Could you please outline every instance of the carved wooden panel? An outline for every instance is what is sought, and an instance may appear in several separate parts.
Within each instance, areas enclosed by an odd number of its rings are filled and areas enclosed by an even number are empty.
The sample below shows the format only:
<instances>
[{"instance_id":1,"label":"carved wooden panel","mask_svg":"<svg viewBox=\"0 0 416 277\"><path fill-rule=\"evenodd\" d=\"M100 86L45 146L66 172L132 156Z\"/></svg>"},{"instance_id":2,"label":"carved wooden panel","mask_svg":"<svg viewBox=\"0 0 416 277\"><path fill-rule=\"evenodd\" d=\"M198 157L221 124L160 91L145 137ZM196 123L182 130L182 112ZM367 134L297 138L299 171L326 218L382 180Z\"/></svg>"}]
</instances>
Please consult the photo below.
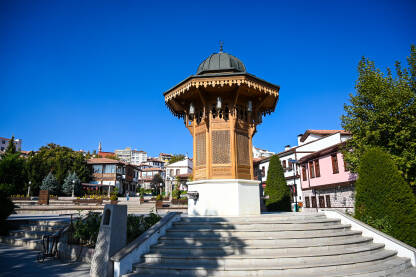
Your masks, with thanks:
<instances>
[{"instance_id":1,"label":"carved wooden panel","mask_svg":"<svg viewBox=\"0 0 416 277\"><path fill-rule=\"evenodd\" d=\"M224 122L222 119L220 122L217 122L213 121L212 124L212 128L215 129L227 129L231 126L230 125L228 122Z\"/></svg>"},{"instance_id":2,"label":"carved wooden panel","mask_svg":"<svg viewBox=\"0 0 416 277\"><path fill-rule=\"evenodd\" d=\"M195 138L196 140L196 166L201 166L206 164L206 134L207 133L204 132L196 134Z\"/></svg>"},{"instance_id":3,"label":"carved wooden panel","mask_svg":"<svg viewBox=\"0 0 416 277\"><path fill-rule=\"evenodd\" d=\"M239 165L250 165L249 148L249 141L248 134L244 133L237 132L236 134L237 142L237 156L238 154L237 160Z\"/></svg>"},{"instance_id":4,"label":"carved wooden panel","mask_svg":"<svg viewBox=\"0 0 416 277\"><path fill-rule=\"evenodd\" d=\"M215 178L230 178L231 176L231 167L212 167L212 177Z\"/></svg>"},{"instance_id":5,"label":"carved wooden panel","mask_svg":"<svg viewBox=\"0 0 416 277\"><path fill-rule=\"evenodd\" d=\"M204 168L199 168L201 169L196 169L194 172L194 180L206 179L204 178L208 177L206 175L206 169Z\"/></svg>"},{"instance_id":6,"label":"carved wooden panel","mask_svg":"<svg viewBox=\"0 0 416 277\"><path fill-rule=\"evenodd\" d=\"M237 169L237 175L239 179L251 179L250 166L238 166Z\"/></svg>"},{"instance_id":7,"label":"carved wooden panel","mask_svg":"<svg viewBox=\"0 0 416 277\"><path fill-rule=\"evenodd\" d=\"M230 132L227 130L214 130L216 131L212 131L212 163L215 164L225 164L230 163Z\"/></svg>"}]
</instances>

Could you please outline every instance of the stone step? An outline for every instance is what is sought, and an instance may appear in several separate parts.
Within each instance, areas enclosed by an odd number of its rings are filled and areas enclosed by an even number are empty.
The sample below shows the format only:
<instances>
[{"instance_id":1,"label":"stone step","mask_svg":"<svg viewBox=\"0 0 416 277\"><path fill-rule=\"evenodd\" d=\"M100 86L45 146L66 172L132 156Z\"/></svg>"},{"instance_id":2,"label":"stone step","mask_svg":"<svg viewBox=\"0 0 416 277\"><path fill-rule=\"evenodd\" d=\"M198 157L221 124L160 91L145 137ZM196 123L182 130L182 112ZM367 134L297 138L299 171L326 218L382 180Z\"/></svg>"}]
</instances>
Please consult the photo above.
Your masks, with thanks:
<instances>
[{"instance_id":1,"label":"stone step","mask_svg":"<svg viewBox=\"0 0 416 277\"><path fill-rule=\"evenodd\" d=\"M371 265L381 260L385 260L396 255L395 251L382 250L375 253L362 255L346 256L325 257L313 262L304 262L303 259L299 259L295 262L288 264L282 264L268 265L256 263L257 264L244 264L236 266L219 265L181 264L166 264L156 263L152 264L146 263L135 264L134 267L137 273L151 274L155 275L164 276L171 274L177 274L181 276L270 276L294 276L294 274L302 274L297 276L308 274L322 274L318 276L330 276L325 272L333 270L350 270L360 264L364 266Z\"/></svg>"},{"instance_id":2,"label":"stone step","mask_svg":"<svg viewBox=\"0 0 416 277\"><path fill-rule=\"evenodd\" d=\"M202 245L168 244L160 243L152 247L150 253L167 254L179 254L177 253L192 255L228 255L235 254L258 255L278 255L286 253L287 254L296 254L309 253L319 251L330 251L371 244L372 240L371 238L360 237L350 239L342 239L334 241L315 243L308 241L301 244L298 241L291 244L284 243L277 245L270 245L268 244L255 246L251 245L229 245L231 244L225 245Z\"/></svg>"},{"instance_id":3,"label":"stone step","mask_svg":"<svg viewBox=\"0 0 416 277\"><path fill-rule=\"evenodd\" d=\"M334 236L350 231L350 225L340 225L338 226L327 226L327 228L323 230L310 230L278 231L250 231L228 230L210 230L194 232L195 231L188 231L173 229L167 230L166 237L194 238L203 239L215 239L221 237L231 237L237 240L240 239L250 239L260 238L262 239L266 238L270 239L285 238L285 239L292 238L312 238L324 236Z\"/></svg>"},{"instance_id":4,"label":"stone step","mask_svg":"<svg viewBox=\"0 0 416 277\"><path fill-rule=\"evenodd\" d=\"M213 230L220 231L254 231L258 232L259 230L264 231L276 231L291 230L295 231L304 230L302 231L311 230L321 230L329 228L336 228L340 226L348 226L346 225L341 225L339 221L330 221L332 222L321 223L299 224L246 224L224 225L210 225L206 224L196 225L186 225L174 224L171 230L175 232L178 231L189 232Z\"/></svg>"},{"instance_id":5,"label":"stone step","mask_svg":"<svg viewBox=\"0 0 416 277\"><path fill-rule=\"evenodd\" d=\"M43 225L21 225L23 226L19 226L19 230L26 231L37 231L50 232L54 232L65 227L66 225L47 226Z\"/></svg>"},{"instance_id":6,"label":"stone step","mask_svg":"<svg viewBox=\"0 0 416 277\"><path fill-rule=\"evenodd\" d=\"M225 276L229 277L254 276L268 276L291 277L343 277L348 276L361 277L375 277L386 276L405 277L416 276L416 275L410 275L416 272L413 268L409 268L411 265L409 260L395 257L390 257L385 259L376 261L363 262L354 266L350 264L341 265L326 269L322 268L318 268L318 272L312 269L308 269L300 270L296 269L280 270L274 270L263 272L255 271L253 270L240 272L234 271L209 270L211 274L207 275L190 274L186 274L183 270L170 272L162 275L165 277L175 277L180 276L184 277L205 276ZM133 273L122 275L126 277L151 277L158 276L158 274L133 272Z\"/></svg>"},{"instance_id":7,"label":"stone step","mask_svg":"<svg viewBox=\"0 0 416 277\"><path fill-rule=\"evenodd\" d=\"M204 222L209 223L215 223L220 222L227 223L252 223L256 222L263 223L283 222L287 221L289 222L299 223L303 221L335 220L333 219L327 219L324 214L313 214L311 215L307 214L303 215L299 213L294 213L294 215L269 215L240 217L183 217L180 222L185 223L198 223L203 224Z\"/></svg>"},{"instance_id":8,"label":"stone step","mask_svg":"<svg viewBox=\"0 0 416 277\"><path fill-rule=\"evenodd\" d=\"M243 238L224 237L216 236L206 236L202 237L196 235L192 236L163 236L159 238L160 242L172 244L185 244L208 245L226 244L237 245L266 245L275 246L280 245L285 242L299 243L301 246L305 241L320 243L318 242L335 241L340 238L349 237L355 236L353 237L361 237L361 231L355 231L349 230L347 231L337 232L335 231L320 235L318 233L314 234L309 234L309 236L301 235L288 235L284 237L271 237Z\"/></svg>"},{"instance_id":9,"label":"stone step","mask_svg":"<svg viewBox=\"0 0 416 277\"><path fill-rule=\"evenodd\" d=\"M260 266L266 268L272 266L280 266L285 267L292 266L300 262L308 264L320 263L323 260L329 261L338 259L342 256L343 259L353 258L362 255L376 254L384 250L384 244L369 244L367 245L340 249L329 251L319 251L291 253L277 253L270 255L248 255L244 253L240 255L227 255L224 253L221 255L215 254L200 256L202 255L187 255L180 252L175 254L162 254L152 253L143 255L144 262L150 264L155 263L185 265L214 265L223 267L226 269L229 267L251 266L258 267Z\"/></svg>"},{"instance_id":10,"label":"stone step","mask_svg":"<svg viewBox=\"0 0 416 277\"><path fill-rule=\"evenodd\" d=\"M276 219L268 221L257 220L247 221L237 220L229 222L227 221L216 221L212 222L208 221L204 222L183 222L181 221L174 224L176 226L185 226L190 228L193 226L211 226L221 228L226 228L224 227L233 228L234 226L247 225L265 226L272 225L291 225L314 224L333 224L340 223L340 219L312 218L307 219L302 219L298 220L294 219Z\"/></svg>"},{"instance_id":11,"label":"stone step","mask_svg":"<svg viewBox=\"0 0 416 277\"><path fill-rule=\"evenodd\" d=\"M9 235L13 237L20 238L39 239L41 239L43 235L52 235L53 233L54 232L36 231L18 230L14 230L9 232Z\"/></svg>"},{"instance_id":12,"label":"stone step","mask_svg":"<svg viewBox=\"0 0 416 277\"><path fill-rule=\"evenodd\" d=\"M20 238L15 237L11 236L6 236L8 237L0 237L0 242L8 244L12 246L18 246L23 247L28 249L37 250L41 250L42 248L42 240L40 239Z\"/></svg>"}]
</instances>

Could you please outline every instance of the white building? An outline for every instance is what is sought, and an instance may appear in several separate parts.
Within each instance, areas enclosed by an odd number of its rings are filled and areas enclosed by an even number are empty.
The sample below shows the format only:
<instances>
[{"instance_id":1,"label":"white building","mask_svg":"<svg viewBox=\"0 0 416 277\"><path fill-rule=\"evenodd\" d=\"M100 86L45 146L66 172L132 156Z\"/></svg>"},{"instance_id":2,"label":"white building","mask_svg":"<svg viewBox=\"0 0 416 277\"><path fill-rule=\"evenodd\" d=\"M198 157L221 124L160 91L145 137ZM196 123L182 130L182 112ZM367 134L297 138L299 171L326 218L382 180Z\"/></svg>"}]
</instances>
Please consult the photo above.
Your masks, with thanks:
<instances>
[{"instance_id":1,"label":"white building","mask_svg":"<svg viewBox=\"0 0 416 277\"><path fill-rule=\"evenodd\" d=\"M254 146L252 147L253 157L254 159L270 157L274 155L275 153L270 151L258 148Z\"/></svg>"},{"instance_id":2,"label":"white building","mask_svg":"<svg viewBox=\"0 0 416 277\"><path fill-rule=\"evenodd\" d=\"M343 130L308 130L303 134L298 135L298 145L293 147L289 145L286 146L284 151L277 154L279 156L284 172L287 183L287 185L291 187L293 197L293 201L298 203L303 202L300 178L300 169L298 165L291 161L297 161L305 156L315 152L348 140L351 136L351 134ZM269 165L270 157L259 159L255 162L255 171L258 179L265 183L267 179L267 173Z\"/></svg>"},{"instance_id":3,"label":"white building","mask_svg":"<svg viewBox=\"0 0 416 277\"><path fill-rule=\"evenodd\" d=\"M168 165L165 168L166 175L165 188L166 192L171 192L176 182L175 182L177 177L180 178L187 175L192 173L193 166L193 162L191 158L185 157L185 159ZM183 187L180 189L184 189Z\"/></svg>"},{"instance_id":4,"label":"white building","mask_svg":"<svg viewBox=\"0 0 416 277\"><path fill-rule=\"evenodd\" d=\"M8 145L10 139L2 137L0 137L0 152L4 152L6 149ZM14 143L17 151L21 151L22 139L14 139Z\"/></svg>"},{"instance_id":5,"label":"white building","mask_svg":"<svg viewBox=\"0 0 416 277\"><path fill-rule=\"evenodd\" d=\"M134 150L129 147L126 148L122 150L115 150L115 155L121 160L125 162L130 163L136 165L138 165L147 161L147 153L143 151Z\"/></svg>"}]
</instances>

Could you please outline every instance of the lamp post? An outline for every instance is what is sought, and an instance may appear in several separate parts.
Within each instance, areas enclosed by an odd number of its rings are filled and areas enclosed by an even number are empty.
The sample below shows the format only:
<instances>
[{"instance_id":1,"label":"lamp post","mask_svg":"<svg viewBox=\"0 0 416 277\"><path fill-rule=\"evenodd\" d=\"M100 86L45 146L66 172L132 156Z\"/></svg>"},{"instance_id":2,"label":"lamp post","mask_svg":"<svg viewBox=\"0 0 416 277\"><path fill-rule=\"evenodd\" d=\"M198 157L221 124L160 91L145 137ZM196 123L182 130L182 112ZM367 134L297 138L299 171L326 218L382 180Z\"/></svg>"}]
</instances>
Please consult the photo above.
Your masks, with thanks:
<instances>
[{"instance_id":1,"label":"lamp post","mask_svg":"<svg viewBox=\"0 0 416 277\"><path fill-rule=\"evenodd\" d=\"M295 212L299 211L298 210L297 199L297 195L296 180L296 176L297 166L296 166L298 161L293 159L289 159L288 161L292 163L292 167L294 163L293 177L293 181L294 185L293 190L295 198Z\"/></svg>"},{"instance_id":2,"label":"lamp post","mask_svg":"<svg viewBox=\"0 0 416 277\"><path fill-rule=\"evenodd\" d=\"M27 193L27 197L30 197L30 191L31 185L31 181L29 181L28 184L29 184Z\"/></svg>"},{"instance_id":3,"label":"lamp post","mask_svg":"<svg viewBox=\"0 0 416 277\"><path fill-rule=\"evenodd\" d=\"M75 180L72 180L73 185L72 192L72 198L74 198L74 190L75 184Z\"/></svg>"}]
</instances>

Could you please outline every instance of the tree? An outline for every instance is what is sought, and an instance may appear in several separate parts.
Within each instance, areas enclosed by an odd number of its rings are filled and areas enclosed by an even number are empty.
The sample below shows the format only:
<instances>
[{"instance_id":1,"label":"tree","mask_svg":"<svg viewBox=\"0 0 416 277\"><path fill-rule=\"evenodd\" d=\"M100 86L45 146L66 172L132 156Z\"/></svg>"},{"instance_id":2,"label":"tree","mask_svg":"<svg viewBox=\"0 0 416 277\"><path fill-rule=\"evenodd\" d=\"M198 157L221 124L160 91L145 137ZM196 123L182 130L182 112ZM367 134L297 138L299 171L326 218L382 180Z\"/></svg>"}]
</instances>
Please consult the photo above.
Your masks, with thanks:
<instances>
[{"instance_id":1,"label":"tree","mask_svg":"<svg viewBox=\"0 0 416 277\"><path fill-rule=\"evenodd\" d=\"M55 175L59 184L63 183L69 172L75 172L81 181L85 183L89 182L91 178L91 170L87 163L88 155L84 155L84 153L74 151L70 148L57 145L52 143L45 146L41 147L37 153L32 153L29 157L27 163L27 169L30 181L32 182L32 188L33 194L37 194L42 183L43 178L51 172Z\"/></svg>"},{"instance_id":2,"label":"tree","mask_svg":"<svg viewBox=\"0 0 416 277\"><path fill-rule=\"evenodd\" d=\"M5 151L5 155L15 154L17 152L16 149L14 141L14 136L12 136L10 140L8 142L8 146L7 146Z\"/></svg>"},{"instance_id":3,"label":"tree","mask_svg":"<svg viewBox=\"0 0 416 277\"><path fill-rule=\"evenodd\" d=\"M162 177L161 178L160 174L155 174L157 175L154 175L151 181L151 184L153 188L157 195L158 193L159 195L159 191L160 187L163 187L164 181Z\"/></svg>"},{"instance_id":4,"label":"tree","mask_svg":"<svg viewBox=\"0 0 416 277\"><path fill-rule=\"evenodd\" d=\"M49 173L44 179L40 188L42 190L47 190L52 194L59 194L60 192L60 187L58 182L54 175L53 176L52 172L49 172Z\"/></svg>"},{"instance_id":5,"label":"tree","mask_svg":"<svg viewBox=\"0 0 416 277\"><path fill-rule=\"evenodd\" d=\"M269 211L291 211L291 198L290 191L286 183L283 170L279 157L275 155L270 159L266 182L265 195L268 195L269 197L266 201L266 206Z\"/></svg>"},{"instance_id":6,"label":"tree","mask_svg":"<svg viewBox=\"0 0 416 277\"><path fill-rule=\"evenodd\" d=\"M74 195L78 196L82 194L82 187L81 182L80 180L75 172L68 172L68 174L64 181L62 188L63 193L64 193L67 195L72 195L72 191L74 188Z\"/></svg>"},{"instance_id":7,"label":"tree","mask_svg":"<svg viewBox=\"0 0 416 277\"><path fill-rule=\"evenodd\" d=\"M26 162L24 158L20 157L19 153L6 152L4 156L0 159L0 184L7 184L11 186L10 194L24 194L25 184L27 183Z\"/></svg>"},{"instance_id":8,"label":"tree","mask_svg":"<svg viewBox=\"0 0 416 277\"><path fill-rule=\"evenodd\" d=\"M376 228L378 228L390 235L414 247L416 246L416 233L414 229L416 225L416 199L411 189L402 176L390 155L380 148L371 148L362 155L359 165L358 170L359 177L356 182L356 190L355 217L360 220Z\"/></svg>"},{"instance_id":9,"label":"tree","mask_svg":"<svg viewBox=\"0 0 416 277\"><path fill-rule=\"evenodd\" d=\"M1 189L0 190L0 235L6 235L8 232L8 222L5 220L7 219L9 215L13 213L15 207L16 207L12 201L11 201L7 192Z\"/></svg>"},{"instance_id":10,"label":"tree","mask_svg":"<svg viewBox=\"0 0 416 277\"><path fill-rule=\"evenodd\" d=\"M185 159L185 155L181 154L174 154L170 160L169 160L168 164L171 164L176 162L181 161Z\"/></svg>"},{"instance_id":11,"label":"tree","mask_svg":"<svg viewBox=\"0 0 416 277\"><path fill-rule=\"evenodd\" d=\"M346 149L353 149L344 153L345 158L349 165L349 169L356 173L361 156L366 150L374 146L380 147L390 154L407 182L412 185L416 185L416 48L413 44L408 59L408 68L403 69L398 61L395 66L396 78L388 68L386 74L382 73L370 59L363 58L359 63L358 68L359 75L356 85L356 95L350 95L350 104L344 104L345 115L341 116L343 129L352 132L352 138L348 141Z\"/></svg>"}]
</instances>

